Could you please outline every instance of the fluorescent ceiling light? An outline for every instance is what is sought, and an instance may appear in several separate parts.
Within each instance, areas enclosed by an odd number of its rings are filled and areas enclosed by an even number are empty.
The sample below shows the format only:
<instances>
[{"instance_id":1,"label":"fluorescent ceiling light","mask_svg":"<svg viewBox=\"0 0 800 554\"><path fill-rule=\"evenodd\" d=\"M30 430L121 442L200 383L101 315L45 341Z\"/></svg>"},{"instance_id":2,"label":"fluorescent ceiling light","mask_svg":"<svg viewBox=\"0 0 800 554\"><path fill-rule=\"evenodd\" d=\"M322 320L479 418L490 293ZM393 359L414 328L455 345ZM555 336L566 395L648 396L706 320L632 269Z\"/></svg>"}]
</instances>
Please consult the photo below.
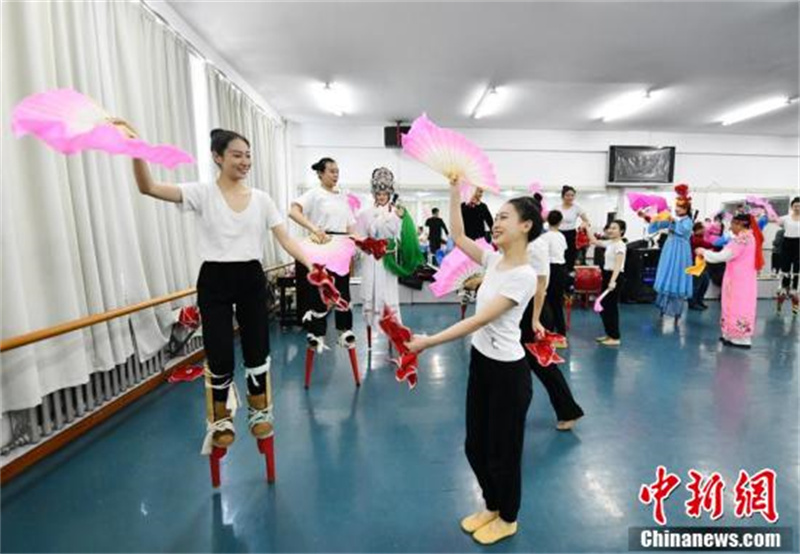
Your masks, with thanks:
<instances>
[{"instance_id":1,"label":"fluorescent ceiling light","mask_svg":"<svg viewBox=\"0 0 800 554\"><path fill-rule=\"evenodd\" d=\"M495 87L489 87L475 106L471 114L474 119L479 119L496 113L505 95L503 89Z\"/></svg>"},{"instance_id":2,"label":"fluorescent ceiling light","mask_svg":"<svg viewBox=\"0 0 800 554\"><path fill-rule=\"evenodd\" d=\"M317 85L317 95L319 104L323 109L340 117L349 111L348 98L346 93L342 86L334 83L329 82Z\"/></svg>"},{"instance_id":3,"label":"fluorescent ceiling light","mask_svg":"<svg viewBox=\"0 0 800 554\"><path fill-rule=\"evenodd\" d=\"M728 113L720 118L722 126L727 126L777 110L789 105L797 101L797 97L791 98L784 96L774 97Z\"/></svg>"},{"instance_id":4,"label":"fluorescent ceiling light","mask_svg":"<svg viewBox=\"0 0 800 554\"><path fill-rule=\"evenodd\" d=\"M601 118L603 122L608 122L623 118L639 111L649 104L652 100L661 95L661 91L637 91L637 92L624 95L606 105L601 112Z\"/></svg>"}]
</instances>

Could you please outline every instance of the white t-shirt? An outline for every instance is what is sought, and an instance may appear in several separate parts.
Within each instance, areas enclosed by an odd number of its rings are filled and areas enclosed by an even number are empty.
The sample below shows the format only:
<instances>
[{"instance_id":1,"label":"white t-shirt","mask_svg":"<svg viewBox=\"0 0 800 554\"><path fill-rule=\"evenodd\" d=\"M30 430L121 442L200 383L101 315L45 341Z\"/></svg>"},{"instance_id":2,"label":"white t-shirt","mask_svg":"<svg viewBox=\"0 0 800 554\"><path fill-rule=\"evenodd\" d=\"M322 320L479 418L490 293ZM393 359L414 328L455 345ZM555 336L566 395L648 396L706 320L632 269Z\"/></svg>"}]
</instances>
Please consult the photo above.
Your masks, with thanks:
<instances>
[{"instance_id":1,"label":"white t-shirt","mask_svg":"<svg viewBox=\"0 0 800 554\"><path fill-rule=\"evenodd\" d=\"M182 200L180 207L183 211L194 211L198 217L199 253L202 261L227 262L262 261L267 237L267 230L284 223L284 219L271 198L263 191L251 188L251 198L246 208L238 213L231 209L218 186L214 184L193 182L181 184Z\"/></svg>"},{"instance_id":2,"label":"white t-shirt","mask_svg":"<svg viewBox=\"0 0 800 554\"><path fill-rule=\"evenodd\" d=\"M486 357L499 361L516 361L525 357L524 349L520 343L521 335L519 324L527 305L535 292L537 284L536 273L530 265L519 266L512 269L498 271L496 267L503 257L501 253L484 251L482 264L486 271L483 281L477 293L476 311L479 311L499 295L506 297L515 303L514 307L473 334L472 345Z\"/></svg>"},{"instance_id":3,"label":"white t-shirt","mask_svg":"<svg viewBox=\"0 0 800 554\"><path fill-rule=\"evenodd\" d=\"M577 203L573 203L570 208L566 208L562 205L557 209L562 213L563 219L560 225L560 230L565 231L569 231L576 230L578 226L578 221L579 217L587 214Z\"/></svg>"},{"instance_id":4,"label":"white t-shirt","mask_svg":"<svg viewBox=\"0 0 800 554\"><path fill-rule=\"evenodd\" d=\"M304 216L310 220L313 224L324 231L329 232L346 233L347 227L356 223L345 193L341 191L330 192L320 186L306 192L293 202L301 206Z\"/></svg>"},{"instance_id":5,"label":"white t-shirt","mask_svg":"<svg viewBox=\"0 0 800 554\"><path fill-rule=\"evenodd\" d=\"M626 256L626 244L621 240L616 241L605 240L601 241L598 241L598 245L605 247L604 266L604 270L609 271L614 271L616 260L616 255L621 252L622 256L622 265L620 270L620 274L624 272Z\"/></svg>"},{"instance_id":6,"label":"white t-shirt","mask_svg":"<svg viewBox=\"0 0 800 554\"><path fill-rule=\"evenodd\" d=\"M784 238L800 238L800 220L793 220L790 215L785 215L780 217L780 224L784 230Z\"/></svg>"},{"instance_id":7,"label":"white t-shirt","mask_svg":"<svg viewBox=\"0 0 800 554\"><path fill-rule=\"evenodd\" d=\"M527 250L529 263L536 273L538 277L545 277L549 279L550 274L549 247L548 243L544 237L545 233L543 233L533 241L529 243Z\"/></svg>"},{"instance_id":8,"label":"white t-shirt","mask_svg":"<svg viewBox=\"0 0 800 554\"><path fill-rule=\"evenodd\" d=\"M542 234L541 237L546 243L548 247L549 264L565 264L565 252L567 249L567 244L566 239L560 231L556 230L551 230Z\"/></svg>"}]
</instances>

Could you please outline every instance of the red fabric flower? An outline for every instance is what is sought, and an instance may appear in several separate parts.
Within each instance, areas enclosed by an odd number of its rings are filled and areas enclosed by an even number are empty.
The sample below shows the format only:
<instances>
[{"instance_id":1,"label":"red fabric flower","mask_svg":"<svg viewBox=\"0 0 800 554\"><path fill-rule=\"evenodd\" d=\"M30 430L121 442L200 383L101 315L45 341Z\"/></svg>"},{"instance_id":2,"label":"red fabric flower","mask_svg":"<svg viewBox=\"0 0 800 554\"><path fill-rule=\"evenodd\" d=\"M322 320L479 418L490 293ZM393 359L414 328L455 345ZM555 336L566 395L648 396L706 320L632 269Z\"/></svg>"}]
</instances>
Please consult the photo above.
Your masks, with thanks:
<instances>
[{"instance_id":1,"label":"red fabric flower","mask_svg":"<svg viewBox=\"0 0 800 554\"><path fill-rule=\"evenodd\" d=\"M575 246L578 250L589 247L590 242L588 234L585 228L581 228L577 232L575 240Z\"/></svg>"},{"instance_id":2,"label":"red fabric flower","mask_svg":"<svg viewBox=\"0 0 800 554\"><path fill-rule=\"evenodd\" d=\"M527 343L523 346L536 358L538 364L542 367L547 367L553 364L563 363L565 360L556 352L555 343L565 341L565 336L545 330L544 333L537 331L534 343Z\"/></svg>"},{"instance_id":3,"label":"red fabric flower","mask_svg":"<svg viewBox=\"0 0 800 554\"><path fill-rule=\"evenodd\" d=\"M368 237L363 240L354 239L356 246L365 252L373 256L376 260L380 260L387 252L388 241L385 239L375 239L371 237Z\"/></svg>"},{"instance_id":4,"label":"red fabric flower","mask_svg":"<svg viewBox=\"0 0 800 554\"><path fill-rule=\"evenodd\" d=\"M405 344L412 339L413 334L410 329L400 323L395 312L385 305L383 314L379 324L380 328L387 336L399 353L399 357L391 361L397 366L395 375L398 382L406 381L411 390L416 386L417 382L418 355L409 351Z\"/></svg>"},{"instance_id":5,"label":"red fabric flower","mask_svg":"<svg viewBox=\"0 0 800 554\"><path fill-rule=\"evenodd\" d=\"M349 303L340 293L336 288L333 280L329 273L325 270L325 267L319 264L313 264L313 269L308 275L307 279L309 283L317 287L321 298L324 304L330 309L332 308L338 311L347 311L350 307Z\"/></svg>"}]
</instances>

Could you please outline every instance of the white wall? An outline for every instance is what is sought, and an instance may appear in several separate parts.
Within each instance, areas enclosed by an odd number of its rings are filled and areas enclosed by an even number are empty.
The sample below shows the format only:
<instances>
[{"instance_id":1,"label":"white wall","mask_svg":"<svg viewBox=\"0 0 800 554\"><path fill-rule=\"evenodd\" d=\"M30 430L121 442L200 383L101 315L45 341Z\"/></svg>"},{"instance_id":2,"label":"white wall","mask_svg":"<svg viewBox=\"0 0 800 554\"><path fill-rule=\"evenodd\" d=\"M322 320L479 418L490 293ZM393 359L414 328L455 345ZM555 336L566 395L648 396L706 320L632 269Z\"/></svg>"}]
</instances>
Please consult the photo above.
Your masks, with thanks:
<instances>
[{"instance_id":1,"label":"white wall","mask_svg":"<svg viewBox=\"0 0 800 554\"><path fill-rule=\"evenodd\" d=\"M746 195L785 196L798 194L800 175L798 168L800 143L796 137L777 137L725 135L700 135L646 132L590 132L476 129L458 130L482 147L494 164L501 188L510 189L509 194L524 192L531 181L539 181L550 194L545 197L552 206L558 201L556 193L564 183L578 188L580 202L588 211L593 222L604 223L607 212L622 209L622 215L629 223L629 238L639 238L644 228L625 205L624 189L606 188L607 152L610 144L676 146L675 182L687 182L691 188L695 207L704 216L718 210L722 202L742 198ZM324 155L336 159L340 168L342 186L361 193L366 201L370 171L381 165L388 167L395 173L399 193L419 220L435 204L445 209L446 180L398 150L383 147L383 128L378 126L366 126L291 124L289 180L300 191L316 185L318 181L309 166ZM495 209L502 203L503 197L485 195L490 208ZM652 189L672 198L671 185Z\"/></svg>"}]
</instances>

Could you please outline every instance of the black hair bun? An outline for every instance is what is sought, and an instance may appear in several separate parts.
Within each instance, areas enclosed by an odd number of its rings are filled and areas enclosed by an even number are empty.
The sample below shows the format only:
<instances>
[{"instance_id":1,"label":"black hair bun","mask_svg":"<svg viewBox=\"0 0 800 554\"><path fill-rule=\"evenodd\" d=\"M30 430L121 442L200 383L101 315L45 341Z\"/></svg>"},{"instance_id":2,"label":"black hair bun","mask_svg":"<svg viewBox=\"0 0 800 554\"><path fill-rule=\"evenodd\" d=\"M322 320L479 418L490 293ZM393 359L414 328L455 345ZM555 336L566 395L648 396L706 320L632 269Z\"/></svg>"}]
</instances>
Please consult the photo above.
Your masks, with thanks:
<instances>
[{"instance_id":1,"label":"black hair bun","mask_svg":"<svg viewBox=\"0 0 800 554\"><path fill-rule=\"evenodd\" d=\"M210 138L213 140L215 136L217 136L225 132L224 130L219 128L214 128L216 129L211 130L210 134Z\"/></svg>"}]
</instances>

